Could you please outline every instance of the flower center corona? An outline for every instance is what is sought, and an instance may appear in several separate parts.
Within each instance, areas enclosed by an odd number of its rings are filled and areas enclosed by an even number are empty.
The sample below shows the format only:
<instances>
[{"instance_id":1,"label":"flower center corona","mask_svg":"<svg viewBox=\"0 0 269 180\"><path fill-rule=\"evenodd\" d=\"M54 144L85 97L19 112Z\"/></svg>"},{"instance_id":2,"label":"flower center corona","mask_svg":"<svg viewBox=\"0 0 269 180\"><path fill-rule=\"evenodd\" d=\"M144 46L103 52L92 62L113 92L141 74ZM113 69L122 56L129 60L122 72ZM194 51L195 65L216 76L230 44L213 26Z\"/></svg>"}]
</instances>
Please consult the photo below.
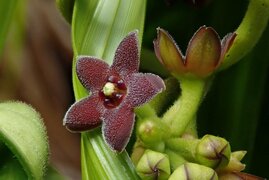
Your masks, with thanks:
<instances>
[{"instance_id":1,"label":"flower center corona","mask_svg":"<svg viewBox=\"0 0 269 180\"><path fill-rule=\"evenodd\" d=\"M123 80L116 76L109 76L106 83L105 84L102 89L99 93L101 99L103 100L105 107L109 108L113 108L118 106L120 104L124 97L127 89L123 81Z\"/></svg>"},{"instance_id":2,"label":"flower center corona","mask_svg":"<svg viewBox=\"0 0 269 180\"><path fill-rule=\"evenodd\" d=\"M114 83L108 82L107 82L103 88L103 90L102 90L105 96L110 96L114 93L116 89L115 90L116 87Z\"/></svg>"}]
</instances>

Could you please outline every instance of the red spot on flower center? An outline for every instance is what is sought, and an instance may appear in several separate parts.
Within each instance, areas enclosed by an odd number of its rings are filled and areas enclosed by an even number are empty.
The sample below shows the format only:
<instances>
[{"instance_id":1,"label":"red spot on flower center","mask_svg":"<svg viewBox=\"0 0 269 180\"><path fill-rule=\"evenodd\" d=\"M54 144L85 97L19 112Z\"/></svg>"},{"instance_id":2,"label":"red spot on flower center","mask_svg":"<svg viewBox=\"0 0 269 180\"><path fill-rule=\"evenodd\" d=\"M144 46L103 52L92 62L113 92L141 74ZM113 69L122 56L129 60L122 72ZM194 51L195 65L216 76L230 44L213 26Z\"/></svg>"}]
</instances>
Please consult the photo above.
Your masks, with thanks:
<instances>
[{"instance_id":1,"label":"red spot on flower center","mask_svg":"<svg viewBox=\"0 0 269 180\"><path fill-rule=\"evenodd\" d=\"M127 89L123 80L116 76L109 76L102 90L100 90L99 95L102 100L103 101L106 108L114 108L118 106L122 101L126 93L126 91Z\"/></svg>"}]
</instances>

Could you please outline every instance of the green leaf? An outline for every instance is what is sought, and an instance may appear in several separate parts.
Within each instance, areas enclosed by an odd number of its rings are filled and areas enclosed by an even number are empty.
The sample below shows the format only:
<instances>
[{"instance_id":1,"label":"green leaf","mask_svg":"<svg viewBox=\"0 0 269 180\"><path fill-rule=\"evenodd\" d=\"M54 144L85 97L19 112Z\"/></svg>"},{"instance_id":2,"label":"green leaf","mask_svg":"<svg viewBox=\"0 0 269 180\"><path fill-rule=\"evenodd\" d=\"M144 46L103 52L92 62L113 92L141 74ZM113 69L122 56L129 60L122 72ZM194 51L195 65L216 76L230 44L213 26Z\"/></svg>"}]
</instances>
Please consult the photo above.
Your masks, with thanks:
<instances>
[{"instance_id":1,"label":"green leaf","mask_svg":"<svg viewBox=\"0 0 269 180\"><path fill-rule=\"evenodd\" d=\"M82 140L81 148L82 154L81 153L82 164L82 170L83 174L82 179L97 179L108 180L112 178L119 180L134 180L139 179L136 174L135 169L127 153L123 152L121 155L111 151L103 140L102 136L100 136L100 129L97 129L90 133L82 133Z\"/></svg>"},{"instance_id":2,"label":"green leaf","mask_svg":"<svg viewBox=\"0 0 269 180\"><path fill-rule=\"evenodd\" d=\"M142 41L143 30L145 11L146 1L144 0L133 1L129 0L121 1L97 0L89 1L85 0L75 1L72 28L72 37L74 54L74 58L79 55L89 55L98 57L104 59L107 63L111 64L114 56L115 51L121 40L131 31L135 29L139 29L139 36L140 44ZM74 60L73 72L73 76L74 90L76 99L79 99L87 95L87 93L77 78L75 71L75 65L76 61Z\"/></svg>"},{"instance_id":3,"label":"green leaf","mask_svg":"<svg viewBox=\"0 0 269 180\"><path fill-rule=\"evenodd\" d=\"M0 155L1 155L0 168L0 179L10 180L17 179L27 179L27 177L26 173L22 167L18 160L8 148L1 142L3 146L1 146Z\"/></svg>"},{"instance_id":4,"label":"green leaf","mask_svg":"<svg viewBox=\"0 0 269 180\"><path fill-rule=\"evenodd\" d=\"M26 176L25 172L19 163L17 159L13 158L11 158L4 166L0 168L0 179L8 180L21 179L27 179L27 174Z\"/></svg>"},{"instance_id":5,"label":"green leaf","mask_svg":"<svg viewBox=\"0 0 269 180\"><path fill-rule=\"evenodd\" d=\"M0 56L1 54L3 49L7 34L9 26L11 22L11 20L16 9L17 1L19 0L11 0L5 1L7 0L4 0L0 1L0 20L1 24L0 29Z\"/></svg>"},{"instance_id":6,"label":"green leaf","mask_svg":"<svg viewBox=\"0 0 269 180\"><path fill-rule=\"evenodd\" d=\"M0 104L0 139L10 150L13 153L20 163L28 177L28 179L42 179L44 173L48 158L48 148L46 132L40 116L34 109L27 105L23 103L19 102L7 102ZM6 169L4 172L4 177L14 177L10 174L20 171L15 169L16 165L14 158L11 158L11 162L7 160L7 164L2 165ZM12 167L15 171L15 172L8 170Z\"/></svg>"},{"instance_id":7,"label":"green leaf","mask_svg":"<svg viewBox=\"0 0 269 180\"><path fill-rule=\"evenodd\" d=\"M146 0L138 0L134 1L130 0L119 1L103 0L81 0L79 1L75 1L72 23L72 36L74 53L73 70L73 83L76 100L80 99L88 95L88 93L80 83L76 75L75 71L76 57L79 55L89 55L104 59L107 63L111 64L116 49L121 40L131 31L135 29L139 29L139 38L141 44L144 23ZM94 131L82 134L82 156L82 175L83 179L108 179L111 177L117 177L117 179L139 179L130 163L130 159L126 152L119 154L113 153L104 142L99 129L98 133Z\"/></svg>"}]
</instances>

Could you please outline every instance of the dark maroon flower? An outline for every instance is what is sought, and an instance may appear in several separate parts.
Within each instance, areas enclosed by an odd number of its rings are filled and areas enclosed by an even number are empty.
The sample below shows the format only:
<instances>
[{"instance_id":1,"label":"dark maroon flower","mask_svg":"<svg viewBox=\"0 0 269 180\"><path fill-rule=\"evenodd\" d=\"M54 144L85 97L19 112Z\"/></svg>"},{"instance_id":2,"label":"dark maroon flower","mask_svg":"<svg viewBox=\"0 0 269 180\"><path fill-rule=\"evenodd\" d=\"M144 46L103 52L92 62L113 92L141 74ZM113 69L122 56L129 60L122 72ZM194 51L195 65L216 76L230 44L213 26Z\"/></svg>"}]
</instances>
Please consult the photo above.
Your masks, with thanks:
<instances>
[{"instance_id":1,"label":"dark maroon flower","mask_svg":"<svg viewBox=\"0 0 269 180\"><path fill-rule=\"evenodd\" d=\"M133 128L135 115L134 114L133 109L149 101L158 93L162 91L165 87L163 80L159 76L148 73L138 73L139 63L138 40L137 35L137 31L131 33L121 41L116 51L113 63L110 68L106 62L95 57L83 56L79 57L78 59L76 68L78 77L85 88L91 92L91 95L73 104L67 112L64 119L64 125L71 131L87 131L102 125L102 133L105 140L112 149L120 152L124 149L130 137Z\"/></svg>"}]
</instances>

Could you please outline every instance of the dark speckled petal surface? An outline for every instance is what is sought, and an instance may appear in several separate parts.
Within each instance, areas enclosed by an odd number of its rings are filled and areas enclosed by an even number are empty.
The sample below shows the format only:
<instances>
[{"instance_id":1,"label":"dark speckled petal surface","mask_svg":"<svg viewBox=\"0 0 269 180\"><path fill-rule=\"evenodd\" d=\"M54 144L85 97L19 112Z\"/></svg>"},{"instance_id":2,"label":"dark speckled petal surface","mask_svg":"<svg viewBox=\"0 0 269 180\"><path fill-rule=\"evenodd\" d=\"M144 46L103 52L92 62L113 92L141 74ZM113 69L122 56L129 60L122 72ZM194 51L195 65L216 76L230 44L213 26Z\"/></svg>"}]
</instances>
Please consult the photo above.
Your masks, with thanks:
<instances>
[{"instance_id":1,"label":"dark speckled petal surface","mask_svg":"<svg viewBox=\"0 0 269 180\"><path fill-rule=\"evenodd\" d=\"M66 114L63 122L67 129L74 132L79 131L84 131L92 129L100 125L101 123L100 116L101 114L104 110L102 105L99 101L99 97L97 96L91 95L93 96L88 97L77 102L70 107Z\"/></svg>"},{"instance_id":2,"label":"dark speckled petal surface","mask_svg":"<svg viewBox=\"0 0 269 180\"><path fill-rule=\"evenodd\" d=\"M159 76L149 73L135 73L130 78L128 82L128 90L127 95L125 100L129 106L134 107L139 106L149 101L156 95L160 92L165 89L165 86L163 81Z\"/></svg>"},{"instance_id":3,"label":"dark speckled petal surface","mask_svg":"<svg viewBox=\"0 0 269 180\"><path fill-rule=\"evenodd\" d=\"M135 119L135 115L133 111L134 107L141 105L151 100L154 96L165 88L164 83L160 77L149 73L146 74L138 73L139 63L139 53L137 31L135 31L128 34L120 43L116 51L113 63L111 67L104 61L94 57L86 56L80 56L78 59L76 68L78 77L84 87L91 91L92 95L75 103L67 112L63 122L67 129L74 132L78 132L90 130L97 127L102 123L102 134L104 139L111 149L118 152L122 152L126 146L130 138L133 128ZM113 92L113 96L107 95L101 91L103 87L107 82L113 83L116 88ZM106 106L108 101L114 102L116 95L120 95L121 101L118 103L114 103L113 106Z\"/></svg>"},{"instance_id":4,"label":"dark speckled petal surface","mask_svg":"<svg viewBox=\"0 0 269 180\"><path fill-rule=\"evenodd\" d=\"M91 91L96 91L101 89L101 88L104 84L106 80L108 72L109 72L109 65L105 62L102 60L98 59L94 57L86 56L80 56L77 61L77 67L76 65L77 75L84 87Z\"/></svg>"},{"instance_id":5,"label":"dark speckled petal surface","mask_svg":"<svg viewBox=\"0 0 269 180\"><path fill-rule=\"evenodd\" d=\"M136 31L129 33L121 42L116 51L113 63L111 67L112 70L119 73L122 76L127 76L133 73L138 72L139 65L139 61L138 42L137 31Z\"/></svg>"},{"instance_id":6,"label":"dark speckled petal surface","mask_svg":"<svg viewBox=\"0 0 269 180\"><path fill-rule=\"evenodd\" d=\"M135 116L132 109L130 109L125 106L121 106L120 108L112 110L108 110L104 115L103 120L102 133L104 137L105 140L110 147L112 149L118 152L121 152L126 146L128 142L131 135L134 123L134 118Z\"/></svg>"}]
</instances>

